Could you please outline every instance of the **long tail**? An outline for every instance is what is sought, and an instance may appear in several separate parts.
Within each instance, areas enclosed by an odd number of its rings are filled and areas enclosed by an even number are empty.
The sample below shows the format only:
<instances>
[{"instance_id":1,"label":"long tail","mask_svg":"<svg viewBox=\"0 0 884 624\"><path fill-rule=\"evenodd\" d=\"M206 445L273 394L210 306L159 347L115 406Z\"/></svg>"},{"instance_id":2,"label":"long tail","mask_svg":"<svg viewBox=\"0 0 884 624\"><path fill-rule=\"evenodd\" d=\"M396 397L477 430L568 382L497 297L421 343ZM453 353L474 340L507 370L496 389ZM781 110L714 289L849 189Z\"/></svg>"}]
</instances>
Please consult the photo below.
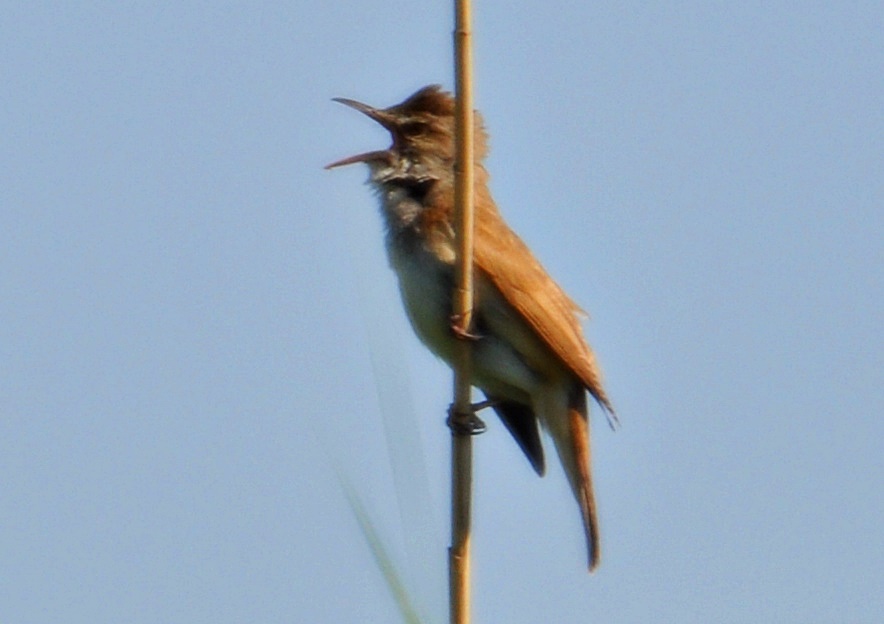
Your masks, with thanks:
<instances>
[{"instance_id":1,"label":"long tail","mask_svg":"<svg viewBox=\"0 0 884 624\"><path fill-rule=\"evenodd\" d=\"M574 460L573 473L569 470L573 490L581 511L587 541L589 568L590 573L596 570L600 562L600 539L596 504L591 472L590 434L585 395L581 388L580 396L582 405L569 406L568 416L571 434L570 438L574 449Z\"/></svg>"},{"instance_id":2,"label":"long tail","mask_svg":"<svg viewBox=\"0 0 884 624\"><path fill-rule=\"evenodd\" d=\"M596 504L591 473L590 433L585 389L576 383L567 393L567 407L563 409L561 393L558 398L558 409L544 410L544 420L555 442L557 450L580 510L584 526L587 545L589 571L594 573L600 562L600 538Z\"/></svg>"}]
</instances>

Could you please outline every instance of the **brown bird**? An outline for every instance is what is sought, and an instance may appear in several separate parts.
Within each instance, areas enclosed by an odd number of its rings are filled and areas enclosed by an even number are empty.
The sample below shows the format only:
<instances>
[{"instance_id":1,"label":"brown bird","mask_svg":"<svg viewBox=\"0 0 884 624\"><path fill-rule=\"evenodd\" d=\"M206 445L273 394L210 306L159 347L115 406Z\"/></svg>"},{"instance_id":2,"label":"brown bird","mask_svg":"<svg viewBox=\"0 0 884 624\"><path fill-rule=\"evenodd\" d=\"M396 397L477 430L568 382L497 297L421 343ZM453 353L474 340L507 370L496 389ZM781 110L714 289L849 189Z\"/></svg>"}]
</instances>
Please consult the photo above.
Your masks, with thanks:
<instances>
[{"instance_id":1,"label":"brown bird","mask_svg":"<svg viewBox=\"0 0 884 624\"><path fill-rule=\"evenodd\" d=\"M590 572L598 566L600 558L598 521L590 465L587 390L599 404L613 426L616 416L603 388L595 358L582 333L577 316L583 312L550 277L520 238L509 228L501 216L487 186L488 174L480 163L487 150L481 119L476 113L475 150L475 231L474 236L475 290L473 328L478 337L472 348L473 384L482 391L541 477L546 467L537 421L550 433L578 503L585 529ZM435 85L421 89L401 103L381 110L343 97L334 99L363 113L391 132L392 144L388 149L364 153L331 163L328 168L363 162L370 167L369 182L378 195L386 228L386 246L391 267L396 272L405 309L416 334L431 351L451 365L459 338L452 326L455 246L453 223L454 203L454 98Z\"/></svg>"}]
</instances>

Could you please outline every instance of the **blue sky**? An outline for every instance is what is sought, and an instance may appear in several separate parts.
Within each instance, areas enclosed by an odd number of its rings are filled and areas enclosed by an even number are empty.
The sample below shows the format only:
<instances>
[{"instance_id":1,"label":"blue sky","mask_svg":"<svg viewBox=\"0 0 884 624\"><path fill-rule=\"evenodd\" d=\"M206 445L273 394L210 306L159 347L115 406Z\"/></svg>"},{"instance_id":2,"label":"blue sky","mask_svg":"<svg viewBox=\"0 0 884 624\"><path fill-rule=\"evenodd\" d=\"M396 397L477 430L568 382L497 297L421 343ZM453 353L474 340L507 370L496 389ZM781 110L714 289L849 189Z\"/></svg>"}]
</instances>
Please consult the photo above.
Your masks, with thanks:
<instances>
[{"instance_id":1,"label":"blue sky","mask_svg":"<svg viewBox=\"0 0 884 624\"><path fill-rule=\"evenodd\" d=\"M384 257L377 209L359 168L326 172L325 162L388 144L382 129L329 99L338 95L389 106L429 82L452 87L450 5L399 1L387 3L6 3L0 30L0 293L0 619L4 622L396 622L396 610L344 497L341 480L354 486L430 621L442 622L447 534L449 372L412 337ZM624 427L614 434L595 416L594 450L604 549L602 568L588 577L578 513L559 469L538 480L498 421L476 441L475 614L476 622L879 622L884 615L880 582L884 569L884 360L884 156L883 11L878 3L527 3L486 2L475 7L477 101L491 136L492 191L509 222L592 318L585 324Z\"/></svg>"}]
</instances>

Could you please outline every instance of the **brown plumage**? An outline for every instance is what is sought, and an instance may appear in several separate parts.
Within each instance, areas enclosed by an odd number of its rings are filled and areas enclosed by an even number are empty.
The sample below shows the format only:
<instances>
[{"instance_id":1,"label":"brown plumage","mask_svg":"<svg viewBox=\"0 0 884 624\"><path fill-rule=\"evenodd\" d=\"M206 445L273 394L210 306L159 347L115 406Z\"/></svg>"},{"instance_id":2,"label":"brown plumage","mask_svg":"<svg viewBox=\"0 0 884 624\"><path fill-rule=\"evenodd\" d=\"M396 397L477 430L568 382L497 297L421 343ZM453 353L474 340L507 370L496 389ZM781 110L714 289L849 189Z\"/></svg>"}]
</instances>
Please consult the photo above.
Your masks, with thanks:
<instances>
[{"instance_id":1,"label":"brown plumage","mask_svg":"<svg viewBox=\"0 0 884 624\"><path fill-rule=\"evenodd\" d=\"M611 420L616 416L604 389L594 355L586 341L577 317L583 313L542 267L525 244L505 223L488 191L486 170L479 163L475 172L475 227L474 244L475 282L474 327L479 336L473 348L474 384L482 390L539 475L545 466L538 428L538 420L551 435L581 511L586 534L590 571L598 565L600 556L598 521L591 475L588 416L585 391L589 392ZM435 85L423 88L398 105L380 110L352 100L337 100L368 115L389 130L394 141L389 149L361 154L332 163L328 168L365 161L371 169L370 183L378 193L387 228L387 249L391 265L398 276L405 309L417 334L434 353L451 363L457 339L451 327L454 248L453 213L454 99ZM478 164L486 152L486 136L477 113L475 156Z\"/></svg>"}]
</instances>

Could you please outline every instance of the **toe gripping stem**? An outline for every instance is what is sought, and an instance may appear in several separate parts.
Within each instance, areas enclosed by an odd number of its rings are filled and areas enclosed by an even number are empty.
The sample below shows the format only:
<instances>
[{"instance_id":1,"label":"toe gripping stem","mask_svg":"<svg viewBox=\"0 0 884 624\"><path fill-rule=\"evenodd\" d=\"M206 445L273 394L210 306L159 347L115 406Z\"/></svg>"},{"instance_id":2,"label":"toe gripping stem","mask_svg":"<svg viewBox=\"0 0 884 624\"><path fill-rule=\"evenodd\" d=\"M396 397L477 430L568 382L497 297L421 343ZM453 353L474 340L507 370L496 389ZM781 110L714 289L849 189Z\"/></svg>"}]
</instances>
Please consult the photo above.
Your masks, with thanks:
<instances>
[{"instance_id":1,"label":"toe gripping stem","mask_svg":"<svg viewBox=\"0 0 884 624\"><path fill-rule=\"evenodd\" d=\"M454 435L477 435L485 432L487 427L483 420L478 417L476 413L483 409L494 405L494 401L487 400L470 405L468 410L464 411L458 411L453 403L449 408L446 423Z\"/></svg>"}]
</instances>

